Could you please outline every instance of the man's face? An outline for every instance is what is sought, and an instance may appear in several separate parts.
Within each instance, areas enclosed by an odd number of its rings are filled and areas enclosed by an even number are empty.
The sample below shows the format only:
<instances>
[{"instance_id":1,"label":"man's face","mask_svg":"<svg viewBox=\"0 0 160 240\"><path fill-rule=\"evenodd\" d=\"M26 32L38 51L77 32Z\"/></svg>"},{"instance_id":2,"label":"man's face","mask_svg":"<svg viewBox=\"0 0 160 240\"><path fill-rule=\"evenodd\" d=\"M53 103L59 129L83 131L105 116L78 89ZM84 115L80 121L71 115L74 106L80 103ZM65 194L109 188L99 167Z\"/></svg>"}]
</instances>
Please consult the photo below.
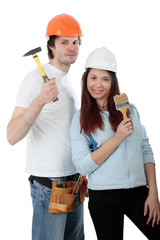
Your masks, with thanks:
<instances>
[{"instance_id":1,"label":"man's face","mask_svg":"<svg viewBox=\"0 0 160 240\"><path fill-rule=\"evenodd\" d=\"M51 51L52 50L54 57L52 60L55 66L63 70L65 68L69 68L71 64L72 64L76 61L79 51L79 41L78 37L75 36L71 37L64 36L60 36L55 39L55 47L50 47Z\"/></svg>"}]
</instances>

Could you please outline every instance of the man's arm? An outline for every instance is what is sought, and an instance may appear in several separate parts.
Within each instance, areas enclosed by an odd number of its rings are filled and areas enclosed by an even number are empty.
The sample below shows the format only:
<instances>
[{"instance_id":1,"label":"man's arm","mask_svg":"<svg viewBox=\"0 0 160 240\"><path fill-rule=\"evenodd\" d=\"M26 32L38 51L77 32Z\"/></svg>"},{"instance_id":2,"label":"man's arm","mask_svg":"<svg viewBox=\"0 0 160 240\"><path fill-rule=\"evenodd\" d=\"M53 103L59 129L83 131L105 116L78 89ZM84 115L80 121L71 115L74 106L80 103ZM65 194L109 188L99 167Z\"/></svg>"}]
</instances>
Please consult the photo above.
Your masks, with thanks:
<instances>
[{"instance_id":1,"label":"man's arm","mask_svg":"<svg viewBox=\"0 0 160 240\"><path fill-rule=\"evenodd\" d=\"M8 142L12 145L16 144L19 141L25 137L28 133L31 127L30 125L33 125L35 121L45 104L54 100L58 94L58 91L55 83L55 79L52 79L46 83L42 83L42 85L40 93L30 105L27 109L26 109L22 107L16 107L13 113L10 121L7 128L7 136Z\"/></svg>"}]
</instances>

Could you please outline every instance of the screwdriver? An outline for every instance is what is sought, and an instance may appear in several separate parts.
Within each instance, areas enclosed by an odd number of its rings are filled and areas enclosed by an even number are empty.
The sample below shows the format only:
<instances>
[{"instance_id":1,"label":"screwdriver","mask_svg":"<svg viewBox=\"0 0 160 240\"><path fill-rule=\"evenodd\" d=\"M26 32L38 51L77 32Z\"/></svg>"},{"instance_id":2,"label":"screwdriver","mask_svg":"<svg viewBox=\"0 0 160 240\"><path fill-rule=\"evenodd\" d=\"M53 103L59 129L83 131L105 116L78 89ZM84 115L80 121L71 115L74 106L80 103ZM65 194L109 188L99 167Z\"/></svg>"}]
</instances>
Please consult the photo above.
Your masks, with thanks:
<instances>
[{"instance_id":1,"label":"screwdriver","mask_svg":"<svg viewBox=\"0 0 160 240\"><path fill-rule=\"evenodd\" d=\"M61 182L60 181L59 179L57 186L55 187L61 188L62 186Z\"/></svg>"},{"instance_id":2,"label":"screwdriver","mask_svg":"<svg viewBox=\"0 0 160 240\"><path fill-rule=\"evenodd\" d=\"M80 174L78 178L75 186L72 190L71 194L74 195L76 194L77 187L79 183L81 176Z\"/></svg>"}]
</instances>

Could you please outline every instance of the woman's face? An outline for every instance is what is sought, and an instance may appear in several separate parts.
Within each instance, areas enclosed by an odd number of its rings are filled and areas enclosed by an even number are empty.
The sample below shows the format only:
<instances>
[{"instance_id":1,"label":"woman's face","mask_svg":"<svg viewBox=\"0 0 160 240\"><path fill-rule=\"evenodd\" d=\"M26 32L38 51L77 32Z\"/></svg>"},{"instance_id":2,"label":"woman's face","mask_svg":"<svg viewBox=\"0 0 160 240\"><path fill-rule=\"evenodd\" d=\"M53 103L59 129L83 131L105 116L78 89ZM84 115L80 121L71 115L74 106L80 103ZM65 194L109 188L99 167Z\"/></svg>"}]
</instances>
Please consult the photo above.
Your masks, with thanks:
<instances>
[{"instance_id":1,"label":"woman's face","mask_svg":"<svg viewBox=\"0 0 160 240\"><path fill-rule=\"evenodd\" d=\"M87 80L87 88L91 96L96 99L96 101L100 108L102 108L104 105L104 103L107 103L108 94L111 86L111 82L112 80L110 75L106 70L96 69L91 69L88 75Z\"/></svg>"}]
</instances>

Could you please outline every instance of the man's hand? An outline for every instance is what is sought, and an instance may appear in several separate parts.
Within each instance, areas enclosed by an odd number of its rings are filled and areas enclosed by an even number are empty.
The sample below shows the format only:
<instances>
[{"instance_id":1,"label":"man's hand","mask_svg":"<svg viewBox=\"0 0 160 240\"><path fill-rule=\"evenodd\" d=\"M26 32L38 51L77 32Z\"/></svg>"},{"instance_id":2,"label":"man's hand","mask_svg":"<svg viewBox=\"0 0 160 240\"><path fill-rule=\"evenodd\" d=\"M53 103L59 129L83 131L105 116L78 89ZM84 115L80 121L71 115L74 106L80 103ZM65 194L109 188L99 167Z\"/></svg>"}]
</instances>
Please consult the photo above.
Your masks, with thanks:
<instances>
[{"instance_id":1,"label":"man's hand","mask_svg":"<svg viewBox=\"0 0 160 240\"><path fill-rule=\"evenodd\" d=\"M54 79L50 79L48 82L44 83L44 81L41 86L41 90L39 95L38 98L41 103L41 104L45 104L54 101L58 94L58 87L57 89L55 78L52 78Z\"/></svg>"}]
</instances>

